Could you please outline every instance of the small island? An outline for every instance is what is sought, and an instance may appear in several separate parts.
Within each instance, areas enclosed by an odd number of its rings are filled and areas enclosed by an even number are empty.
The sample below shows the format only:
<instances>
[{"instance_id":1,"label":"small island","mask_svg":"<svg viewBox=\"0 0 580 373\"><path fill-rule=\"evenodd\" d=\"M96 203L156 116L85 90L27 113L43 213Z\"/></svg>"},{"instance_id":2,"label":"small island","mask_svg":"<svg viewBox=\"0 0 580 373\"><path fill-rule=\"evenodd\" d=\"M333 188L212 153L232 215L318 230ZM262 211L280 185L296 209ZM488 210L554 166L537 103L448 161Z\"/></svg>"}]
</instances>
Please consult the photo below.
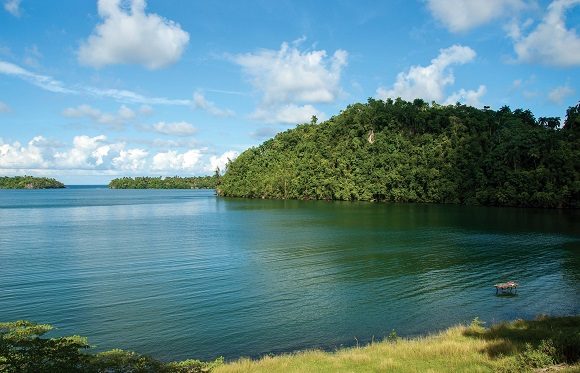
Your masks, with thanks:
<instances>
[{"instance_id":1,"label":"small island","mask_svg":"<svg viewBox=\"0 0 580 373\"><path fill-rule=\"evenodd\" d=\"M17 176L11 177L5 176L0 178L0 189L52 189L65 188L65 185L53 178L40 177L26 176Z\"/></svg>"},{"instance_id":2,"label":"small island","mask_svg":"<svg viewBox=\"0 0 580 373\"><path fill-rule=\"evenodd\" d=\"M219 180L219 176L216 172L216 175L210 176L184 177L175 176L173 177L137 177L133 178L129 177L125 177L113 179L107 186L111 189L215 189Z\"/></svg>"}]
</instances>

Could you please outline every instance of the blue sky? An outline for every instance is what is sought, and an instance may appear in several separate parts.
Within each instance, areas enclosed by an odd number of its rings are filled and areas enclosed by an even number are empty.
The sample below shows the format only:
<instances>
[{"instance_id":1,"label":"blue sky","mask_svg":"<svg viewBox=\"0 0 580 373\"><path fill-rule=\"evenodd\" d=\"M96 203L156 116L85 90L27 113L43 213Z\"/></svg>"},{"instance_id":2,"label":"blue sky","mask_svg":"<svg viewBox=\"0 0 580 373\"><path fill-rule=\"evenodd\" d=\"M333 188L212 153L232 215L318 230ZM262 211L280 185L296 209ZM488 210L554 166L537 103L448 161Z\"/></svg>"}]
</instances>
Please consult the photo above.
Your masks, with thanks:
<instances>
[{"instance_id":1,"label":"blue sky","mask_svg":"<svg viewBox=\"0 0 580 373\"><path fill-rule=\"evenodd\" d=\"M580 82L580 0L511 0L271 1L109 0L89 1L1 0L0 17L0 175L34 175L55 177L69 184L105 183L117 176L206 175L247 148L315 116L324 120L352 103L387 97L419 98L444 104L459 102L478 107L489 104L494 110L504 105L531 110L537 116L564 116L566 108L578 102Z\"/></svg>"}]
</instances>

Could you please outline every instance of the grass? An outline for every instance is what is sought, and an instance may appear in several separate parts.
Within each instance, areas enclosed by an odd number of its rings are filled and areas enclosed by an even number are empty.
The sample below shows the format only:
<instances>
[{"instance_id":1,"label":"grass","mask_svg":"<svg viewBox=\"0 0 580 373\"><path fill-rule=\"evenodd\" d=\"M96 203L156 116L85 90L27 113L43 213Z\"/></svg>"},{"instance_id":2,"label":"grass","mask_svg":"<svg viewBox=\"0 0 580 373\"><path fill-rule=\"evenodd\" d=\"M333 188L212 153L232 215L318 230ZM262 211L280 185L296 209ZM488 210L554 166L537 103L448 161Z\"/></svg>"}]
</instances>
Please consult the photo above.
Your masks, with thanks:
<instances>
[{"instance_id":1,"label":"grass","mask_svg":"<svg viewBox=\"0 0 580 373\"><path fill-rule=\"evenodd\" d=\"M517 320L512 322L495 325L486 329L477 318L470 326L458 326L450 328L438 334L412 339L396 339L391 337L365 346L342 349L335 352L326 352L315 350L275 356L267 356L257 360L243 358L215 368L212 372L451 372L510 372L537 371L580 372L580 316L555 318L541 317L532 321Z\"/></svg>"}]
</instances>

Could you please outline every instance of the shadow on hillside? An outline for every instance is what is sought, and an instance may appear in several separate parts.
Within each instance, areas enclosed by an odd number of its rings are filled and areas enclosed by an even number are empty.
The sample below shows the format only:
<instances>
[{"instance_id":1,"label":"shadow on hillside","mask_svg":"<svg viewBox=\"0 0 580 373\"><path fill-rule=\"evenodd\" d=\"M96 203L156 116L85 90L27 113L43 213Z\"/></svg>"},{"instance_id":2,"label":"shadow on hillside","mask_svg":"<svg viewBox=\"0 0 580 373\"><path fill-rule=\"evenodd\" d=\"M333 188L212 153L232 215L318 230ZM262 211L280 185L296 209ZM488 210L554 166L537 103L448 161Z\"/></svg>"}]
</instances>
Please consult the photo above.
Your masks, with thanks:
<instances>
[{"instance_id":1,"label":"shadow on hillside","mask_svg":"<svg viewBox=\"0 0 580 373\"><path fill-rule=\"evenodd\" d=\"M483 352L493 358L518 354L526 349L527 345L537 349L543 342L551 339L561 360L568 363L574 363L580 361L580 316L550 318L542 316L534 320L518 320L495 325L490 328L484 328L475 322L462 333L466 336L474 338L483 339L490 342Z\"/></svg>"}]
</instances>

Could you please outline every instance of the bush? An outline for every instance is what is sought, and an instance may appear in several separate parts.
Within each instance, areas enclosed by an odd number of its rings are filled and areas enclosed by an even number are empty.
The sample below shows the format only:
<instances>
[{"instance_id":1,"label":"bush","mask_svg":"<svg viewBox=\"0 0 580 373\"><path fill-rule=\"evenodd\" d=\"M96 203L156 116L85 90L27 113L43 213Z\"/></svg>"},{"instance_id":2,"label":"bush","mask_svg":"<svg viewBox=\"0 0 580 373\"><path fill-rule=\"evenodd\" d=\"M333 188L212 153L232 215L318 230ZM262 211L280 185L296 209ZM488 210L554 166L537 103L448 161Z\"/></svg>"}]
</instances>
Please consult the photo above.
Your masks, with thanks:
<instances>
[{"instance_id":1,"label":"bush","mask_svg":"<svg viewBox=\"0 0 580 373\"><path fill-rule=\"evenodd\" d=\"M556 354L557 356L557 351L552 340L542 340L537 348L533 348L532 344L526 343L526 349L516 357L516 365L523 370L542 368L555 364L557 361Z\"/></svg>"}]
</instances>

